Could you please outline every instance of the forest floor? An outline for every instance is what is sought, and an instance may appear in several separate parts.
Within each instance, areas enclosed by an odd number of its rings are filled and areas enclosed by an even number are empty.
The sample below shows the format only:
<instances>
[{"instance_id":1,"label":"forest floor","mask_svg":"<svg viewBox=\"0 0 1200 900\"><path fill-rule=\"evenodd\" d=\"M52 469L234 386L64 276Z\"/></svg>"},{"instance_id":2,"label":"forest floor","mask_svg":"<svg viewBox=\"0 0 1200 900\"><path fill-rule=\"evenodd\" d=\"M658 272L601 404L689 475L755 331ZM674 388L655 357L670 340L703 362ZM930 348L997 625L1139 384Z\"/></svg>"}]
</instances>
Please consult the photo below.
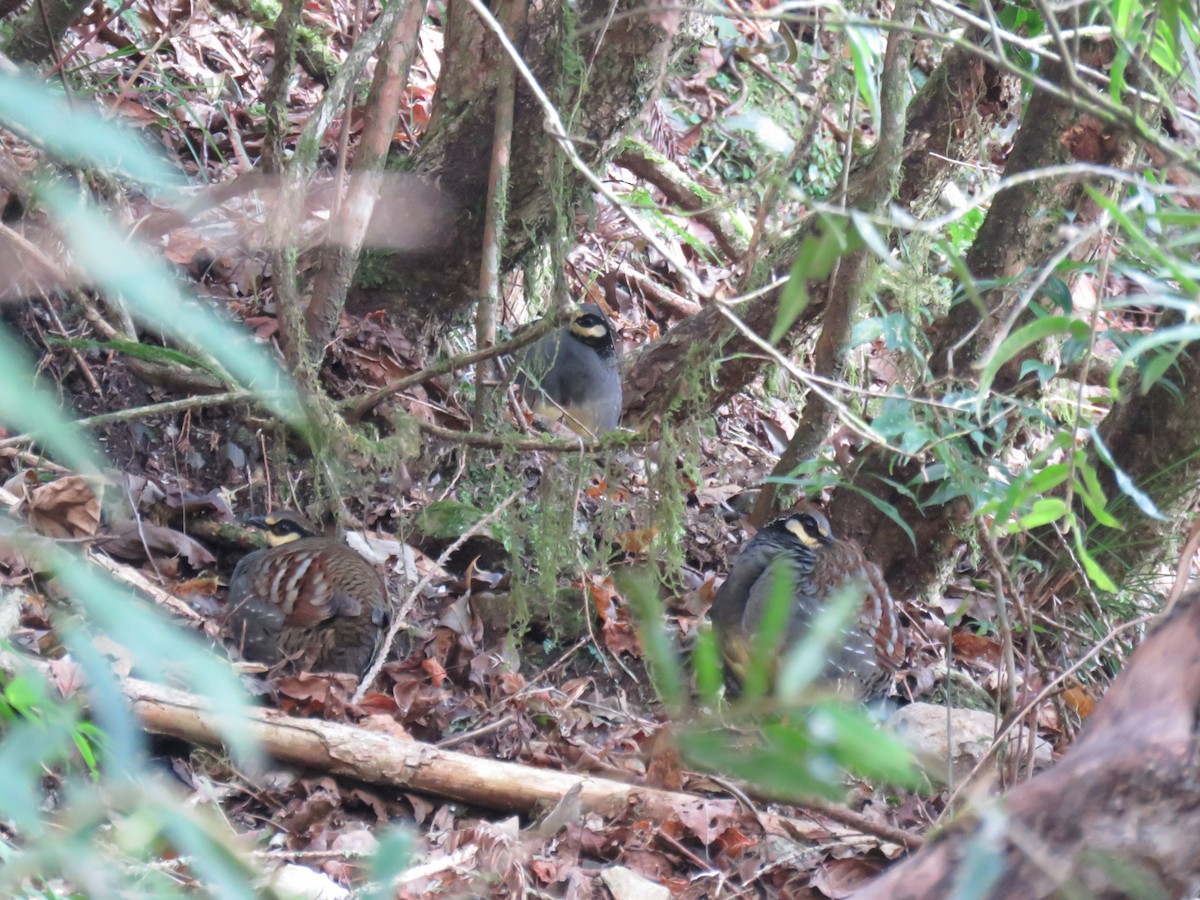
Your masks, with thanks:
<instances>
[{"instance_id":1,"label":"forest floor","mask_svg":"<svg viewBox=\"0 0 1200 900\"><path fill-rule=\"evenodd\" d=\"M394 596L413 602L396 653L360 704L350 702L356 683L343 675L245 676L262 703L292 715L359 724L466 754L668 789L728 797L725 786L686 767L669 749L668 723L653 689L619 573L652 563L672 575L664 601L670 633L690 647L735 550L749 538L744 490L767 476L798 422L793 391L759 391L735 397L709 420L604 458L530 453L509 456L431 441L388 471L347 472L339 511L386 571ZM755 810L829 826L827 841L749 831L743 816L663 823L625 816L580 815L546 836L535 819L286 766L249 778L220 753L164 738L155 751L197 802L216 803L253 846L279 862L296 861L350 887L362 881L359 859L374 848L373 831L388 822L410 822L418 835L412 876L402 880L401 896L567 895L655 896L638 875L669 888L673 896L845 897L903 850L877 832L854 834L804 806L754 798ZM112 465L112 486L127 499L127 523L103 518L96 492L70 475L55 477L9 446L0 464L5 488L39 530L79 539L155 580L200 613L199 621L180 622L224 654L224 583L249 544L232 524L240 514L312 500L317 480L298 444L284 450L278 425L243 404L150 415L137 410L186 395L167 385L145 383L118 352L62 343L95 336L76 305L43 299L9 312L40 357L40 370L79 415L126 414L93 430ZM222 77L239 81L244 97L260 96L271 36L225 15L193 9L185 28L171 25L173 55L153 61L159 86L109 96L113 117L161 134L196 182L223 182L262 136L261 109L213 104L205 86ZM995 620L993 595L964 543L958 566L935 601L900 598L910 637L909 658L896 686L897 703L929 698L943 689L947 652L985 700L999 695L1000 641L985 625ZM261 255L214 232L183 228L170 234L163 250L207 302L272 343L278 330ZM379 313L343 317L326 358L325 383L334 396L352 396L420 370L434 358ZM602 215L583 223L567 262L585 296L607 302L628 353L677 324L685 314L633 290L606 291L586 278L600 260L616 254L647 280L658 277L645 257L620 250L623 232ZM848 786L851 806L864 822L920 834L943 814L946 791L907 792L860 782ZM461 505L485 512L515 493L517 513L506 528L475 537L465 553L438 563L455 530L420 517L423 510ZM398 398L407 413L452 429L470 425L470 398L461 380L442 375ZM712 104L728 106L717 76L726 60L710 46L689 78L670 82L663 106L704 116ZM429 115L441 35L429 25L402 110L401 144L419 138ZM51 659L56 653L51 602L28 575L11 568L7 580L26 590L19 644ZM1065 704L1047 702L1035 711L1039 734L1061 751L1088 699L1080 691ZM123 65L100 36L80 50L98 76L124 77ZM303 122L321 91L306 75L292 93L293 122ZM883 384L895 376L881 341L863 351L866 371ZM560 547L535 547L552 529L534 519L554 507ZM323 157L335 160L340 136L337 124L324 137ZM698 259L705 280L733 277ZM1042 684L1034 666L1021 690L1032 695ZM680 131L672 147L688 163L687 135ZM835 453L853 455L853 442L837 436ZM612 170L613 185L629 186L628 174ZM330 20L327 31L342 36L345 23ZM411 585L426 575L429 583L410 598Z\"/></svg>"}]
</instances>

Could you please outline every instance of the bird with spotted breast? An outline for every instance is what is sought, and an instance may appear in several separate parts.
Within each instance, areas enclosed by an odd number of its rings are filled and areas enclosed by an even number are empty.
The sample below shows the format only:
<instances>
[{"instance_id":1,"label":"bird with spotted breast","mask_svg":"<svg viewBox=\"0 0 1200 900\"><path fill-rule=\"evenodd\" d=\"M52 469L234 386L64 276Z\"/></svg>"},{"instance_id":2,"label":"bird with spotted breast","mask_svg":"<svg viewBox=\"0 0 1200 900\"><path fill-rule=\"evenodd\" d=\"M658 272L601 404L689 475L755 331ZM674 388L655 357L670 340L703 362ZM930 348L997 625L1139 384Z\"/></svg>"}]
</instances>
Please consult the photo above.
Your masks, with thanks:
<instances>
[{"instance_id":1,"label":"bird with spotted breast","mask_svg":"<svg viewBox=\"0 0 1200 900\"><path fill-rule=\"evenodd\" d=\"M239 561L230 580L227 621L244 658L289 671L336 671L364 675L381 644L389 624L392 606L383 578L369 562L339 539L321 535L303 515L286 509L243 520L264 531L270 547L249 553Z\"/></svg>"},{"instance_id":2,"label":"bird with spotted breast","mask_svg":"<svg viewBox=\"0 0 1200 900\"><path fill-rule=\"evenodd\" d=\"M735 681L743 684L766 607L781 571L791 590L786 630L775 646L780 657L801 641L828 600L841 589L851 587L862 592L862 607L830 649L821 681L866 702L889 694L894 674L904 658L905 642L895 603L877 565L867 560L857 542L835 538L825 515L814 509L807 509L776 520L760 530L737 556L729 576L717 591L710 613L724 660Z\"/></svg>"},{"instance_id":3,"label":"bird with spotted breast","mask_svg":"<svg viewBox=\"0 0 1200 900\"><path fill-rule=\"evenodd\" d=\"M617 351L612 326L598 305L587 303L581 305L567 325L547 334L532 344L520 360L515 382L525 401L535 414L554 421L560 421L581 437L594 437L616 429L619 421L623 397L621 382L617 366Z\"/></svg>"}]
</instances>

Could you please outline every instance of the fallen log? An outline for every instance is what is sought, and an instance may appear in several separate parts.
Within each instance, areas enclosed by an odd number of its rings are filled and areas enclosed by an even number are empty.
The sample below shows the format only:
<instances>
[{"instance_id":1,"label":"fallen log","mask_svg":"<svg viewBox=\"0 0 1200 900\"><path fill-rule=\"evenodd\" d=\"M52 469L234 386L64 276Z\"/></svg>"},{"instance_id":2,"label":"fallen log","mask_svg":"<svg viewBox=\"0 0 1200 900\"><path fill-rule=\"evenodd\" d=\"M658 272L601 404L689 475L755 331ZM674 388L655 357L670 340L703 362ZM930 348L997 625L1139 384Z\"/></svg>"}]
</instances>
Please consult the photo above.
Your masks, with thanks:
<instances>
[{"instance_id":1,"label":"fallen log","mask_svg":"<svg viewBox=\"0 0 1200 900\"><path fill-rule=\"evenodd\" d=\"M550 810L575 789L581 811L616 817L628 812L652 821L680 820L708 844L733 823L755 830L756 821L767 832L798 840L826 841L852 837L860 841L863 830L843 827L816 814L810 822L747 809L735 800L646 787L600 777L581 775L474 756L341 723L293 717L268 709L252 709L247 728L262 750L276 759L367 782L429 794L485 808L529 815ZM124 679L123 689L144 728L152 733L176 737L192 743L221 744L217 719L202 700L186 692L135 679Z\"/></svg>"},{"instance_id":2,"label":"fallen log","mask_svg":"<svg viewBox=\"0 0 1200 900\"><path fill-rule=\"evenodd\" d=\"M760 830L799 841L861 840L864 833L882 843L888 839L915 846L920 839L886 827L877 829L883 836L870 835L870 829L846 827L817 812L804 820L753 810L734 800L660 789L474 756L347 724L294 717L269 709L250 709L244 726L263 752L278 760L374 784L415 791L494 810L531 815L550 811L570 794L577 810L616 817L626 812L656 822L678 820L708 844L733 824L749 832ZM204 698L155 683L127 677L119 680L132 709L146 731L199 744L222 745L222 723ZM49 662L0 650L0 672L9 678L23 668L34 668L50 681L54 678ZM0 607L0 616L13 627L19 608L11 594Z\"/></svg>"},{"instance_id":3,"label":"fallen log","mask_svg":"<svg viewBox=\"0 0 1200 900\"><path fill-rule=\"evenodd\" d=\"M1055 767L1027 781L993 803L962 813L945 831L855 895L857 900L947 897L969 885L971 896L998 898L1086 897L1200 897L1200 590L1186 594L1138 648L1091 717L1083 733Z\"/></svg>"}]
</instances>

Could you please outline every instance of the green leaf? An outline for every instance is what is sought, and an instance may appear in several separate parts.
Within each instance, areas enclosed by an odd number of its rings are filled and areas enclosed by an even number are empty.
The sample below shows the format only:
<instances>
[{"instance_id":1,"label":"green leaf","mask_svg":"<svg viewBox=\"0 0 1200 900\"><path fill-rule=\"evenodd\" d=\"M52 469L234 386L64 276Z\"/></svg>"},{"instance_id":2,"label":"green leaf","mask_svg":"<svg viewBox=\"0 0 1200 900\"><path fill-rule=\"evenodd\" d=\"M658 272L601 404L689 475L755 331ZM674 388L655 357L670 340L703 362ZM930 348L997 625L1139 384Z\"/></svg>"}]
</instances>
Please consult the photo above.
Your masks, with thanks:
<instances>
[{"instance_id":1,"label":"green leaf","mask_svg":"<svg viewBox=\"0 0 1200 900\"><path fill-rule=\"evenodd\" d=\"M1117 591L1117 586L1086 549L1079 528L1073 526L1072 534L1076 552L1082 564L1089 579L1098 589L1114 593Z\"/></svg>"},{"instance_id":2,"label":"green leaf","mask_svg":"<svg viewBox=\"0 0 1200 900\"><path fill-rule=\"evenodd\" d=\"M99 454L71 418L61 411L56 397L34 381L35 363L22 346L0 325L0 419L12 430L30 433L39 445L65 465L79 472L98 473L102 467Z\"/></svg>"},{"instance_id":3,"label":"green leaf","mask_svg":"<svg viewBox=\"0 0 1200 900\"><path fill-rule=\"evenodd\" d=\"M1050 276L1038 292L1048 299L1065 315L1069 315L1073 310L1073 299L1069 288L1063 280L1056 276Z\"/></svg>"},{"instance_id":4,"label":"green leaf","mask_svg":"<svg viewBox=\"0 0 1200 900\"><path fill-rule=\"evenodd\" d=\"M818 233L803 240L791 269L788 281L780 293L779 307L773 328L768 338L770 343L775 344L785 335L809 303L806 283L808 279L818 280L827 278L837 260L851 249L851 243L847 240L845 219L825 215L821 220Z\"/></svg>"},{"instance_id":5,"label":"green leaf","mask_svg":"<svg viewBox=\"0 0 1200 900\"><path fill-rule=\"evenodd\" d=\"M1149 517L1165 522L1169 519L1161 513L1152 499L1135 485L1127 473L1117 464L1104 442L1097 428L1094 426L1088 429L1101 460L1113 471L1115 479L1120 490L1134 502L1143 513Z\"/></svg>"},{"instance_id":6,"label":"green leaf","mask_svg":"<svg viewBox=\"0 0 1200 900\"><path fill-rule=\"evenodd\" d=\"M233 842L221 843L214 837L215 831L203 828L194 816L181 814L180 805L175 798L164 794L156 805L157 819L162 823L163 831L182 855L188 857L189 868L195 872L198 880L210 895L235 900L253 900L260 896L252 882L254 873L248 864L233 851Z\"/></svg>"},{"instance_id":7,"label":"green leaf","mask_svg":"<svg viewBox=\"0 0 1200 900\"><path fill-rule=\"evenodd\" d=\"M90 636L76 619L70 622L57 621L56 628L61 634L64 645L81 668L85 680L88 699L89 715L102 727L105 737L103 756L105 771L112 776L135 777L140 767L145 761L148 742L144 732L130 713L129 703L109 660L97 650Z\"/></svg>"},{"instance_id":8,"label":"green leaf","mask_svg":"<svg viewBox=\"0 0 1200 900\"><path fill-rule=\"evenodd\" d=\"M1124 103L1127 86L1125 75L1130 59L1129 54L1122 47L1118 47L1114 56L1114 60L1109 70L1109 79L1108 92L1112 100L1117 103Z\"/></svg>"},{"instance_id":9,"label":"green leaf","mask_svg":"<svg viewBox=\"0 0 1200 900\"><path fill-rule=\"evenodd\" d=\"M1097 523L1112 528L1123 529L1124 526L1107 511L1106 506L1102 501L1098 501L1086 488L1078 478L1075 482L1078 495Z\"/></svg>"},{"instance_id":10,"label":"green leaf","mask_svg":"<svg viewBox=\"0 0 1200 900\"><path fill-rule=\"evenodd\" d=\"M255 391L258 401L302 432L310 430L306 415L290 379L245 330L224 322L183 293L169 270L145 249L125 241L117 230L94 208L82 204L60 189L44 187L40 193L62 226L77 262L109 293L122 296L141 320L159 329L184 346L190 346L215 358L242 387Z\"/></svg>"},{"instance_id":11,"label":"green leaf","mask_svg":"<svg viewBox=\"0 0 1200 900\"><path fill-rule=\"evenodd\" d=\"M692 726L679 734L679 747L684 756L695 765L706 770L742 780L780 799L800 800L814 796L832 800L840 799L845 792L839 781L840 773L830 761L813 766L810 752L797 753L795 745L780 747L771 741L759 740L748 742L745 736L725 730L701 730Z\"/></svg>"},{"instance_id":12,"label":"green leaf","mask_svg":"<svg viewBox=\"0 0 1200 900\"><path fill-rule=\"evenodd\" d=\"M889 268L896 269L899 265L891 252L887 241L869 217L857 210L849 210L850 223L854 226L855 233L880 261Z\"/></svg>"},{"instance_id":13,"label":"green leaf","mask_svg":"<svg viewBox=\"0 0 1200 900\"><path fill-rule=\"evenodd\" d=\"M742 696L748 701L767 695L774 672L778 646L785 632L791 609L794 585L790 570L784 565L776 563L769 566L770 589L763 613L752 642L752 655L743 677Z\"/></svg>"},{"instance_id":14,"label":"green leaf","mask_svg":"<svg viewBox=\"0 0 1200 900\"><path fill-rule=\"evenodd\" d=\"M1123 529L1124 525L1107 510L1107 499L1099 482L1097 473L1086 457L1086 453L1081 451L1076 454L1076 470L1079 476L1076 481L1077 491L1094 518L1098 523L1112 528Z\"/></svg>"},{"instance_id":15,"label":"green leaf","mask_svg":"<svg viewBox=\"0 0 1200 900\"><path fill-rule=\"evenodd\" d=\"M657 596L654 579L644 571L620 577L619 584L633 612L653 683L670 716L679 717L684 709L686 700L682 668L678 651L666 630L662 606Z\"/></svg>"},{"instance_id":16,"label":"green leaf","mask_svg":"<svg viewBox=\"0 0 1200 900\"><path fill-rule=\"evenodd\" d=\"M116 340L102 341L91 339L66 339L54 337L47 337L48 343L64 345L78 350L98 350L115 352L150 362L175 364L190 368L208 371L219 376L220 372L203 361L171 348L135 342Z\"/></svg>"},{"instance_id":17,"label":"green leaf","mask_svg":"<svg viewBox=\"0 0 1200 900\"><path fill-rule=\"evenodd\" d=\"M143 185L167 192L183 186L186 180L181 173L167 163L159 151L153 150L131 130L107 121L86 107L68 105L61 94L22 74L0 74L0 122L45 149L60 161L115 171Z\"/></svg>"},{"instance_id":18,"label":"green leaf","mask_svg":"<svg viewBox=\"0 0 1200 900\"><path fill-rule=\"evenodd\" d=\"M842 486L849 489L862 496L902 530L908 537L914 549L917 547L915 534L894 505L883 499L850 483L846 483Z\"/></svg>"},{"instance_id":19,"label":"green leaf","mask_svg":"<svg viewBox=\"0 0 1200 900\"><path fill-rule=\"evenodd\" d=\"M798 697L822 675L829 659L829 651L835 642L844 642L846 630L857 610L861 609L865 594L864 585L849 584L841 587L829 597L826 604L812 620L801 641L785 653L776 682L776 694L782 702L787 703Z\"/></svg>"},{"instance_id":20,"label":"green leaf","mask_svg":"<svg viewBox=\"0 0 1200 900\"><path fill-rule=\"evenodd\" d=\"M1052 490L1065 482L1070 474L1071 467L1066 462L1045 467L1029 478L1026 487L1028 493L1040 495Z\"/></svg>"},{"instance_id":21,"label":"green leaf","mask_svg":"<svg viewBox=\"0 0 1200 900\"><path fill-rule=\"evenodd\" d=\"M975 834L967 840L965 852L954 874L954 881L947 900L986 900L993 895L992 890L999 882L1006 870L1007 839L1008 826L1003 809L991 807L983 810L981 823Z\"/></svg>"},{"instance_id":22,"label":"green leaf","mask_svg":"<svg viewBox=\"0 0 1200 900\"><path fill-rule=\"evenodd\" d=\"M871 317L854 324L849 342L849 350L872 342L883 335L884 329L884 324L882 319L878 317Z\"/></svg>"},{"instance_id":23,"label":"green leaf","mask_svg":"<svg viewBox=\"0 0 1200 900\"><path fill-rule=\"evenodd\" d=\"M878 133L880 126L881 107L878 81L875 64L878 57L871 44L871 36L876 30L855 25L847 24L845 30L851 54L858 91L871 114L874 130Z\"/></svg>"},{"instance_id":24,"label":"green leaf","mask_svg":"<svg viewBox=\"0 0 1200 900\"><path fill-rule=\"evenodd\" d=\"M1088 326L1082 321L1064 316L1048 316L1030 323L1016 330L1003 341L982 372L978 389L977 409L981 416L990 387L1002 366L1028 348L1055 335L1062 334L1086 335Z\"/></svg>"},{"instance_id":25,"label":"green leaf","mask_svg":"<svg viewBox=\"0 0 1200 900\"><path fill-rule=\"evenodd\" d=\"M699 696L705 703L712 703L717 700L723 683L723 674L719 651L715 634L710 627L698 632L692 655L692 664L695 677L696 689Z\"/></svg>"},{"instance_id":26,"label":"green leaf","mask_svg":"<svg viewBox=\"0 0 1200 900\"><path fill-rule=\"evenodd\" d=\"M878 728L861 707L828 702L814 707L806 723L809 737L815 747L830 752L837 761L855 775L872 780L880 780L895 786L915 787L921 780L910 751L898 738ZM782 742L786 739L783 732L787 724L766 726L767 733Z\"/></svg>"},{"instance_id":27,"label":"green leaf","mask_svg":"<svg viewBox=\"0 0 1200 900\"><path fill-rule=\"evenodd\" d=\"M1151 358L1142 365L1142 370L1139 389L1142 394L1147 393L1165 374L1168 370L1175 366L1184 349L1183 345L1178 345L1162 352Z\"/></svg>"},{"instance_id":28,"label":"green leaf","mask_svg":"<svg viewBox=\"0 0 1200 900\"><path fill-rule=\"evenodd\" d=\"M407 869L412 859L414 847L414 838L410 829L403 826L391 826L376 834L378 845L371 858L370 871L373 888L361 895L363 900L389 900L398 895L392 886L395 879Z\"/></svg>"},{"instance_id":29,"label":"green leaf","mask_svg":"<svg viewBox=\"0 0 1200 900\"><path fill-rule=\"evenodd\" d=\"M1014 526L1009 526L1008 530L1011 534L1020 531L1028 531L1056 521L1066 515L1068 507L1065 501L1059 498L1042 498L1033 503L1030 512L1022 516Z\"/></svg>"}]
</instances>

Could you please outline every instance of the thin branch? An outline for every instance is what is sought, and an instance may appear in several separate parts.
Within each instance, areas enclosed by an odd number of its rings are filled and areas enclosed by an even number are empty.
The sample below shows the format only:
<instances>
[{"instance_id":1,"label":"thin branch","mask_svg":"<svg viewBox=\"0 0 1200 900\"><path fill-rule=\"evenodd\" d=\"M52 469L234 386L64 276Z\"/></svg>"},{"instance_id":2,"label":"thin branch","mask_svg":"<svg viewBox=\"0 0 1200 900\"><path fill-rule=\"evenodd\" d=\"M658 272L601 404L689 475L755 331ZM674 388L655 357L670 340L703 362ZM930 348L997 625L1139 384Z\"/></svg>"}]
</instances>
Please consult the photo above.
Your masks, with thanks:
<instances>
[{"instance_id":1,"label":"thin branch","mask_svg":"<svg viewBox=\"0 0 1200 900\"><path fill-rule=\"evenodd\" d=\"M405 626L412 608L420 594L433 578L435 573L443 570L450 557L472 537L479 533L493 521L515 500L525 492L523 487L513 492L493 510L475 523L463 534L443 551L436 562L408 593L405 599L394 611L388 632L382 646L376 654L372 665L360 682L352 698L354 704L360 703L366 691L378 676L387 659L399 630Z\"/></svg>"},{"instance_id":2,"label":"thin branch","mask_svg":"<svg viewBox=\"0 0 1200 900\"><path fill-rule=\"evenodd\" d=\"M606 199L671 266L688 287L696 296L710 298L713 288L703 285L676 251L661 240L633 209L616 195L606 182L594 173L580 157L555 107L506 35L503 28L481 0L467 0L488 28L493 32L543 110L546 129L559 145L573 166L598 193Z\"/></svg>"},{"instance_id":3,"label":"thin branch","mask_svg":"<svg viewBox=\"0 0 1200 900\"><path fill-rule=\"evenodd\" d=\"M386 385L363 397L348 398L339 404L349 422L358 421L386 398L437 376L468 367L482 360L514 352L530 344L560 324L555 317L545 317L507 342L450 358Z\"/></svg>"},{"instance_id":4,"label":"thin branch","mask_svg":"<svg viewBox=\"0 0 1200 900\"><path fill-rule=\"evenodd\" d=\"M644 439L623 433L615 433L595 440L573 439L550 439L544 440L511 438L487 433L458 431L419 420L416 424L420 430L439 439L474 447L484 447L516 451L563 453L591 453L630 447L645 443Z\"/></svg>"},{"instance_id":5,"label":"thin branch","mask_svg":"<svg viewBox=\"0 0 1200 900\"><path fill-rule=\"evenodd\" d=\"M91 428L116 422L125 421L187 410L254 400L257 395L245 390L236 390L223 393L197 396L95 415L76 420L74 426L82 428ZM27 433L0 440L0 448L33 441L37 439L35 435Z\"/></svg>"},{"instance_id":6,"label":"thin branch","mask_svg":"<svg viewBox=\"0 0 1200 900\"><path fill-rule=\"evenodd\" d=\"M479 294L476 312L476 348L482 350L494 346L496 339L496 322L500 299L502 254L511 172L511 153L515 111L516 73L511 57L506 56L500 61L497 81L492 141L479 276ZM497 369L492 358L488 356L477 364L475 374L475 395L474 428L483 428L491 382L496 379ZM510 37L519 42L524 30L527 6L524 0L513 0L505 6Z\"/></svg>"}]
</instances>

